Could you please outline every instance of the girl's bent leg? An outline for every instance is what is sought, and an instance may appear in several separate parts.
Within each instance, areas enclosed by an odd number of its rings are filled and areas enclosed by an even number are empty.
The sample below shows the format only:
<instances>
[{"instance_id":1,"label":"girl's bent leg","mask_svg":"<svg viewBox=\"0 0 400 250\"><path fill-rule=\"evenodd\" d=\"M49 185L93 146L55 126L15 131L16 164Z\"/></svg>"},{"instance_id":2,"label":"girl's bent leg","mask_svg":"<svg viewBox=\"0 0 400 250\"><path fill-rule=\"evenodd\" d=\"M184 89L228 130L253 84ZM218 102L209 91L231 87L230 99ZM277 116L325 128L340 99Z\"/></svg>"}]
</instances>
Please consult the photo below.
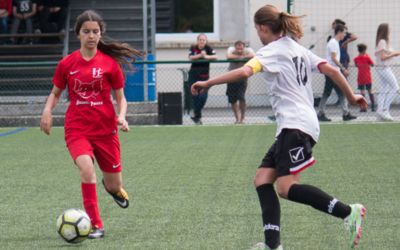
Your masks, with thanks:
<instances>
[{"instance_id":1,"label":"girl's bent leg","mask_svg":"<svg viewBox=\"0 0 400 250\"><path fill-rule=\"evenodd\" d=\"M285 176L278 178L277 183L279 195L283 198L296 202L304 204L309 205L318 210L332 215L344 219L350 214L351 210L350 206L341 202L335 198L324 192L318 188L310 185L302 184L298 184L300 177L298 173L298 176L294 175Z\"/></svg>"}]
</instances>

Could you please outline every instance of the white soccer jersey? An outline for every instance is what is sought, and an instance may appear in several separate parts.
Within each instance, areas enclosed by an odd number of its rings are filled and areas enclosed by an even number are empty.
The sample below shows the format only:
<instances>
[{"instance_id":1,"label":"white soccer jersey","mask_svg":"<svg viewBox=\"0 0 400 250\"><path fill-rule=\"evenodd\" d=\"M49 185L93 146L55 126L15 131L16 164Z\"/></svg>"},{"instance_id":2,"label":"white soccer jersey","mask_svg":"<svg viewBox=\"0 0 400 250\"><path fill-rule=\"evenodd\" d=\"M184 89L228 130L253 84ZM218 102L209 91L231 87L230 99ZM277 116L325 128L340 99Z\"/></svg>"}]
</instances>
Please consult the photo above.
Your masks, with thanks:
<instances>
[{"instance_id":1,"label":"white soccer jersey","mask_svg":"<svg viewBox=\"0 0 400 250\"><path fill-rule=\"evenodd\" d=\"M272 96L271 104L276 117L277 125L276 137L285 128L294 129L298 129L311 136L317 143L320 130L316 112L313 106L314 101L311 82L311 72L318 69L318 65L327 61L315 55L292 39L285 36L261 48L256 54L256 58L262 66L264 79Z\"/></svg>"}]
</instances>

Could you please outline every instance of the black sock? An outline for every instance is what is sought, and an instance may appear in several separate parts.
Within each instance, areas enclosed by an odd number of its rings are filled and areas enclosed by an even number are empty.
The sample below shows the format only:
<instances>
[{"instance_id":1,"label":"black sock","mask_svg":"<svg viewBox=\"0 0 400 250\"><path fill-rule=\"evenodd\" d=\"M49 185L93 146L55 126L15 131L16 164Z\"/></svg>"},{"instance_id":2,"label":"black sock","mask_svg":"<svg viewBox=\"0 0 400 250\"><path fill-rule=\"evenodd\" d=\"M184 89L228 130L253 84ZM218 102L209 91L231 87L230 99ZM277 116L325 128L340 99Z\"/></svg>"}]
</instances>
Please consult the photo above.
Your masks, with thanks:
<instances>
[{"instance_id":1,"label":"black sock","mask_svg":"<svg viewBox=\"0 0 400 250\"><path fill-rule=\"evenodd\" d=\"M348 216L351 212L351 207L339 201L335 198L329 195L316 187L309 185L301 184L293 184L290 188L288 194L288 198L289 200L304 204L309 205L316 209L321 211L343 219Z\"/></svg>"},{"instance_id":2,"label":"black sock","mask_svg":"<svg viewBox=\"0 0 400 250\"><path fill-rule=\"evenodd\" d=\"M369 96L371 103L371 107L375 107L375 101L374 94L372 93L370 93Z\"/></svg>"},{"instance_id":3,"label":"black sock","mask_svg":"<svg viewBox=\"0 0 400 250\"><path fill-rule=\"evenodd\" d=\"M262 212L263 225L264 227L265 243L268 247L272 249L277 248L280 244L280 205L278 197L276 193L272 184L264 184L256 188L258 195Z\"/></svg>"}]
</instances>

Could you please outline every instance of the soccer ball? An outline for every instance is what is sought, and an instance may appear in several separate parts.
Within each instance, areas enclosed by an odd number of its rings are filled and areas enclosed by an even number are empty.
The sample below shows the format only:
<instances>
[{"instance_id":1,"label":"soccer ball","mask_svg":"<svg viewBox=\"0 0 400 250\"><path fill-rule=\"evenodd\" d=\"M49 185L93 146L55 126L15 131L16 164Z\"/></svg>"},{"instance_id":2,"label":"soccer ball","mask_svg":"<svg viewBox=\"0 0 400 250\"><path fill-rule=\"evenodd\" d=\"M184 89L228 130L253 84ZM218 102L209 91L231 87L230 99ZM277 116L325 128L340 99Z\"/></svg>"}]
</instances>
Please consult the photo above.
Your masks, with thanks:
<instances>
[{"instance_id":1,"label":"soccer ball","mask_svg":"<svg viewBox=\"0 0 400 250\"><path fill-rule=\"evenodd\" d=\"M63 239L69 243L77 243L81 242L87 238L91 230L91 223L90 219L86 213L80 209L76 209L72 208L65 211L57 218L56 224L58 233Z\"/></svg>"}]
</instances>

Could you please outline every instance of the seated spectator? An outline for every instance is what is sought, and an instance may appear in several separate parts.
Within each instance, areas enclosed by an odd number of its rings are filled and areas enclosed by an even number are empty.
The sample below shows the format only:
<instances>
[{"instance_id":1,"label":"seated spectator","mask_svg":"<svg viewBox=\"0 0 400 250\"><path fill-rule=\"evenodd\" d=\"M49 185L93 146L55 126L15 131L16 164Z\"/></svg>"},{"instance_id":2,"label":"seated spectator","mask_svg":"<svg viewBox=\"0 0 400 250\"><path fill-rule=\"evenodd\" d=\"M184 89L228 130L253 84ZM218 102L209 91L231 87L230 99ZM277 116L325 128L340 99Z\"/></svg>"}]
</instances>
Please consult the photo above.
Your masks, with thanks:
<instances>
[{"instance_id":1,"label":"seated spectator","mask_svg":"<svg viewBox=\"0 0 400 250\"><path fill-rule=\"evenodd\" d=\"M67 13L67 9L69 4L69 0L40 0L40 2L38 5L40 25L40 29L42 33L46 33L65 32L65 25Z\"/></svg>"},{"instance_id":2,"label":"seated spectator","mask_svg":"<svg viewBox=\"0 0 400 250\"><path fill-rule=\"evenodd\" d=\"M5 34L9 33L8 21L10 16L12 12L12 0L0 0L0 34Z\"/></svg>"},{"instance_id":3,"label":"seated spectator","mask_svg":"<svg viewBox=\"0 0 400 250\"><path fill-rule=\"evenodd\" d=\"M37 9L36 3L32 0L13 0L13 20L11 28L11 34L17 34L21 21L25 21L25 27L26 33L31 34L33 33L33 23L32 19L35 14L36 14ZM32 41L31 39L24 39L23 43L28 43ZM17 39L13 38L10 40L14 43L17 43Z\"/></svg>"}]
</instances>

